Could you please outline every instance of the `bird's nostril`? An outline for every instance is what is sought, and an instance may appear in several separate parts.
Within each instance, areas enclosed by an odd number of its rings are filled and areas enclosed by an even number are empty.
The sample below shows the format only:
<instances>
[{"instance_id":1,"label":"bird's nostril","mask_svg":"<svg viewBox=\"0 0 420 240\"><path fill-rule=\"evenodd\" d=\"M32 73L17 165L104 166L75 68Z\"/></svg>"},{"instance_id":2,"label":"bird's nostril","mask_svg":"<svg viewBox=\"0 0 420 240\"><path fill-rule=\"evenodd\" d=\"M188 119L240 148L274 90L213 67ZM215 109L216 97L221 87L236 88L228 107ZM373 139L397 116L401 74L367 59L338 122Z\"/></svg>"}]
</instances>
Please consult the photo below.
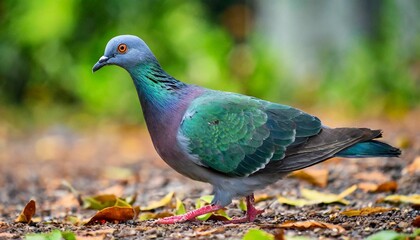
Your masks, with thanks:
<instances>
[{"instance_id":1,"label":"bird's nostril","mask_svg":"<svg viewBox=\"0 0 420 240\"><path fill-rule=\"evenodd\" d=\"M108 60L109 58L105 56L101 56L103 57L100 57L99 62L102 63Z\"/></svg>"}]
</instances>

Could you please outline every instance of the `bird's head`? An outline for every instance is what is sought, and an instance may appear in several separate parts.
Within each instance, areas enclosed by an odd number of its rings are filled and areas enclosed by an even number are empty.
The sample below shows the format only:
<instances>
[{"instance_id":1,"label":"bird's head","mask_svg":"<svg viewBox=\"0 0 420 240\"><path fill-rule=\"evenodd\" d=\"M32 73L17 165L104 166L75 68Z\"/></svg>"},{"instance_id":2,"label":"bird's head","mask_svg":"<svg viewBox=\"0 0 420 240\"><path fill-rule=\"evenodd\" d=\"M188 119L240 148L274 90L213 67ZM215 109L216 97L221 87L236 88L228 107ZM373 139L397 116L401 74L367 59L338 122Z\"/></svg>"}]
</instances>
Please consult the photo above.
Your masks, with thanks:
<instances>
[{"instance_id":1,"label":"bird's head","mask_svg":"<svg viewBox=\"0 0 420 240\"><path fill-rule=\"evenodd\" d=\"M146 61L151 60L155 60L154 56L148 47L143 40L136 36L130 35L121 35L113 38L107 43L104 54L93 67L92 70L94 72L107 65L116 65L128 70Z\"/></svg>"}]
</instances>

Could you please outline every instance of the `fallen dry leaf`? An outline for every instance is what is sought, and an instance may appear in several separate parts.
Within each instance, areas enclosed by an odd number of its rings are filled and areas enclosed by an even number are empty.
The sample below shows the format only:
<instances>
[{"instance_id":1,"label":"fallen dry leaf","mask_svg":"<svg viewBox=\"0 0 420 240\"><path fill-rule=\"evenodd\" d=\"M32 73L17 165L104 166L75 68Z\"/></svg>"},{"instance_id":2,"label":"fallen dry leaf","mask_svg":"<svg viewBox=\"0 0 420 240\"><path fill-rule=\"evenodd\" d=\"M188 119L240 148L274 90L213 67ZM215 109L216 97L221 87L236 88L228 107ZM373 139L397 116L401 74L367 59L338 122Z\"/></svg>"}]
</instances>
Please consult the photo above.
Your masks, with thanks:
<instances>
[{"instance_id":1,"label":"fallen dry leaf","mask_svg":"<svg viewBox=\"0 0 420 240\"><path fill-rule=\"evenodd\" d=\"M112 235L113 232L117 230L116 229L110 228L106 229L95 230L91 229L87 232L78 232L77 239L78 240L102 240L106 238L108 234L109 235Z\"/></svg>"},{"instance_id":2,"label":"fallen dry leaf","mask_svg":"<svg viewBox=\"0 0 420 240\"><path fill-rule=\"evenodd\" d=\"M14 236L15 235L7 232L3 232L1 233L0 234L0 239L13 239Z\"/></svg>"},{"instance_id":3,"label":"fallen dry leaf","mask_svg":"<svg viewBox=\"0 0 420 240\"><path fill-rule=\"evenodd\" d=\"M83 208L88 209L101 210L108 207L115 206L124 206L131 207L131 205L121 198L116 197L114 194L101 194L96 196L84 197L83 200Z\"/></svg>"},{"instance_id":4,"label":"fallen dry leaf","mask_svg":"<svg viewBox=\"0 0 420 240\"><path fill-rule=\"evenodd\" d=\"M151 202L148 206L144 207L141 208L142 211L147 211L155 209L162 207L163 207L170 204L174 195L174 192L170 192L162 198L160 200Z\"/></svg>"},{"instance_id":5,"label":"fallen dry leaf","mask_svg":"<svg viewBox=\"0 0 420 240\"><path fill-rule=\"evenodd\" d=\"M349 187L339 194L322 193L317 191L306 189L302 189L301 192L302 196L310 200L317 200L321 202L319 203L326 203L326 204L335 202L344 204L346 205L350 203L346 200L344 198L352 193L357 189L357 185L352 185L354 186Z\"/></svg>"},{"instance_id":6,"label":"fallen dry leaf","mask_svg":"<svg viewBox=\"0 0 420 240\"><path fill-rule=\"evenodd\" d=\"M124 207L115 206L111 207L105 208L97 212L86 224L87 225L96 224L94 223L107 221L108 222L113 222L118 221L116 222L131 220L135 218L136 214L135 210L131 207Z\"/></svg>"},{"instance_id":7,"label":"fallen dry leaf","mask_svg":"<svg viewBox=\"0 0 420 240\"><path fill-rule=\"evenodd\" d=\"M362 182L358 184L357 183L358 188L365 192L371 192L375 191L378 187L378 184L370 182Z\"/></svg>"},{"instance_id":8,"label":"fallen dry leaf","mask_svg":"<svg viewBox=\"0 0 420 240\"><path fill-rule=\"evenodd\" d=\"M201 236L208 236L217 233L223 233L225 230L225 228L223 227L214 228L210 227L203 226L203 227L196 228L194 231L196 235Z\"/></svg>"},{"instance_id":9,"label":"fallen dry leaf","mask_svg":"<svg viewBox=\"0 0 420 240\"><path fill-rule=\"evenodd\" d=\"M413 174L417 172L420 172L420 156L417 156L412 163L403 170L403 173L406 173Z\"/></svg>"},{"instance_id":10,"label":"fallen dry leaf","mask_svg":"<svg viewBox=\"0 0 420 240\"><path fill-rule=\"evenodd\" d=\"M316 228L325 228L337 231L340 233L345 232L345 229L342 227L338 225L331 224L323 222L314 221L312 220L308 220L310 221L294 222L290 222L284 223L280 225L281 228L292 229L304 230Z\"/></svg>"},{"instance_id":11,"label":"fallen dry leaf","mask_svg":"<svg viewBox=\"0 0 420 240\"><path fill-rule=\"evenodd\" d=\"M357 189L356 184L345 190L341 193L337 195L338 194L325 193L307 189L301 189L301 193L304 199L289 199L281 196L277 196L277 200L281 203L301 207L307 205L311 205L323 203L325 204L336 203L340 203L346 205L350 203L346 200L344 198L352 193Z\"/></svg>"},{"instance_id":12,"label":"fallen dry leaf","mask_svg":"<svg viewBox=\"0 0 420 240\"><path fill-rule=\"evenodd\" d=\"M299 207L302 207L308 205L312 205L320 203L318 202L320 201L316 201L304 199L292 199L286 198L282 196L277 196L278 203L279 202L283 204Z\"/></svg>"},{"instance_id":13,"label":"fallen dry leaf","mask_svg":"<svg viewBox=\"0 0 420 240\"><path fill-rule=\"evenodd\" d=\"M394 192L397 190L398 186L398 184L394 181L386 181L386 182L379 184L374 183L370 182L363 182L358 184L358 187L364 191L367 192L375 193L382 192Z\"/></svg>"},{"instance_id":14,"label":"fallen dry leaf","mask_svg":"<svg viewBox=\"0 0 420 240\"><path fill-rule=\"evenodd\" d=\"M420 205L420 194L416 194L412 195L408 195L410 196L402 195L390 195L384 198L383 201L397 203L408 203L418 205Z\"/></svg>"},{"instance_id":15,"label":"fallen dry leaf","mask_svg":"<svg viewBox=\"0 0 420 240\"><path fill-rule=\"evenodd\" d=\"M70 193L63 196L56 201L52 203L51 208L51 209L55 210L60 209L69 209L73 207L77 207L79 206L79 202L72 193Z\"/></svg>"},{"instance_id":16,"label":"fallen dry leaf","mask_svg":"<svg viewBox=\"0 0 420 240\"><path fill-rule=\"evenodd\" d=\"M30 223L32 218L36 211L36 204L34 200L30 200L26 205L22 211L19 215L15 220L15 222L26 223Z\"/></svg>"},{"instance_id":17,"label":"fallen dry leaf","mask_svg":"<svg viewBox=\"0 0 420 240\"><path fill-rule=\"evenodd\" d=\"M168 211L164 211L164 212L155 213L149 212L144 212L140 213L138 218L140 222L141 221L144 221L153 219L157 219L167 217L173 216L173 213L172 213Z\"/></svg>"},{"instance_id":18,"label":"fallen dry leaf","mask_svg":"<svg viewBox=\"0 0 420 240\"><path fill-rule=\"evenodd\" d=\"M255 203L261 202L267 200L274 198L274 196L270 195L263 193L265 194L259 194L255 195L254 199L255 201Z\"/></svg>"},{"instance_id":19,"label":"fallen dry leaf","mask_svg":"<svg viewBox=\"0 0 420 240\"><path fill-rule=\"evenodd\" d=\"M398 186L398 184L394 181L387 181L377 186L377 188L372 192L377 192L375 193L382 192L395 192L397 190Z\"/></svg>"},{"instance_id":20,"label":"fallen dry leaf","mask_svg":"<svg viewBox=\"0 0 420 240\"><path fill-rule=\"evenodd\" d=\"M326 187L328 183L328 175L329 173L328 169L316 169L311 168L307 169L301 170L291 173L291 175L290 176L304 180L316 186L322 187Z\"/></svg>"},{"instance_id":21,"label":"fallen dry leaf","mask_svg":"<svg viewBox=\"0 0 420 240\"><path fill-rule=\"evenodd\" d=\"M419 228L420 228L420 215L419 215L413 220L412 225L413 226Z\"/></svg>"},{"instance_id":22,"label":"fallen dry leaf","mask_svg":"<svg viewBox=\"0 0 420 240\"><path fill-rule=\"evenodd\" d=\"M377 171L373 171L371 172L361 172L354 175L354 178L361 180L372 182L376 182L377 183L389 181L389 177L385 175L381 172Z\"/></svg>"},{"instance_id":23,"label":"fallen dry leaf","mask_svg":"<svg viewBox=\"0 0 420 240\"><path fill-rule=\"evenodd\" d=\"M120 184L112 186L100 191L99 194L102 195L109 195L122 196L124 194L125 186L121 185L123 184Z\"/></svg>"},{"instance_id":24,"label":"fallen dry leaf","mask_svg":"<svg viewBox=\"0 0 420 240\"><path fill-rule=\"evenodd\" d=\"M353 209L342 211L341 214L349 217L358 216L364 216L373 214L386 212L391 211L396 209L392 208L376 207L375 207L365 207L367 208L357 209Z\"/></svg>"}]
</instances>

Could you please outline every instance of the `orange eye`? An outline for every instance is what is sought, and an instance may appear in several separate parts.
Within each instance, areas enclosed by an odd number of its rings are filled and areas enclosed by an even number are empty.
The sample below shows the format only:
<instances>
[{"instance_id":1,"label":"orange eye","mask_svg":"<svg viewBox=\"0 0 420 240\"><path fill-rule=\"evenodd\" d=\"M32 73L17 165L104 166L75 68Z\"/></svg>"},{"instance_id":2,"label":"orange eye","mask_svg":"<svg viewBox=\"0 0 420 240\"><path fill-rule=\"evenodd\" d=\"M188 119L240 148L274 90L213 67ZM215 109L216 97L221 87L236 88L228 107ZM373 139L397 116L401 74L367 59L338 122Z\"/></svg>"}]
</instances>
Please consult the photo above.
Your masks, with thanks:
<instances>
[{"instance_id":1,"label":"orange eye","mask_svg":"<svg viewBox=\"0 0 420 240\"><path fill-rule=\"evenodd\" d=\"M117 49L119 53L123 53L122 54L126 52L127 50L127 45L125 44L122 44L118 45Z\"/></svg>"}]
</instances>

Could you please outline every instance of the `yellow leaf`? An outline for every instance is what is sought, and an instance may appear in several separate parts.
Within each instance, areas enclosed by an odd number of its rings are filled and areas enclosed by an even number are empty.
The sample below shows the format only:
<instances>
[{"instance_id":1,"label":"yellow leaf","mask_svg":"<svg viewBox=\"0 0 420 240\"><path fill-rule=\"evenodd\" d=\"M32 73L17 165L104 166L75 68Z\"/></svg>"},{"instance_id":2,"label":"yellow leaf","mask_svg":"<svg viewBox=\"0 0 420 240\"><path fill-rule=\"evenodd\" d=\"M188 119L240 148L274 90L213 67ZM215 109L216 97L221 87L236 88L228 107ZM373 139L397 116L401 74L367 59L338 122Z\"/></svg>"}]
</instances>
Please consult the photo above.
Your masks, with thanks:
<instances>
[{"instance_id":1,"label":"yellow leaf","mask_svg":"<svg viewBox=\"0 0 420 240\"><path fill-rule=\"evenodd\" d=\"M142 211L146 211L155 209L166 206L166 205L170 204L172 199L174 195L174 192L169 192L169 193L159 200L157 201L152 202L147 206L143 208L141 208Z\"/></svg>"},{"instance_id":2,"label":"yellow leaf","mask_svg":"<svg viewBox=\"0 0 420 240\"><path fill-rule=\"evenodd\" d=\"M256 203L267 200L274 198L274 196L266 194L257 194L259 195L255 195L255 203Z\"/></svg>"},{"instance_id":3,"label":"yellow leaf","mask_svg":"<svg viewBox=\"0 0 420 240\"><path fill-rule=\"evenodd\" d=\"M398 203L408 203L418 205L420 205L420 194L415 194L413 195L408 196L404 195L390 195L384 198L384 201Z\"/></svg>"},{"instance_id":4,"label":"yellow leaf","mask_svg":"<svg viewBox=\"0 0 420 240\"><path fill-rule=\"evenodd\" d=\"M307 199L317 201L320 203L325 203L325 204L337 202L341 203L346 205L350 203L346 200L344 198L352 193L357 189L357 185L354 185L349 188L348 188L339 194L323 193L317 191L306 189L302 189L301 192L302 196L306 198Z\"/></svg>"},{"instance_id":5,"label":"yellow leaf","mask_svg":"<svg viewBox=\"0 0 420 240\"><path fill-rule=\"evenodd\" d=\"M346 210L340 213L343 215L351 217L354 216L364 216L373 214L386 212L394 210L393 208L375 207L365 207L367 208L358 209L354 209Z\"/></svg>"},{"instance_id":6,"label":"yellow leaf","mask_svg":"<svg viewBox=\"0 0 420 240\"><path fill-rule=\"evenodd\" d=\"M354 185L353 186L343 191L342 193L338 194L324 193L313 190L305 189L301 189L301 193L304 198L302 199L290 199L279 196L277 198L280 203L286 204L294 206L301 207L307 205L311 205L323 203L325 204L336 203L340 203L346 205L350 203L346 200L344 198L355 191L357 187L358 186Z\"/></svg>"},{"instance_id":7,"label":"yellow leaf","mask_svg":"<svg viewBox=\"0 0 420 240\"><path fill-rule=\"evenodd\" d=\"M298 207L302 207L308 205L318 204L320 202L311 200L303 199L291 199L280 196L277 196L277 199L280 203L289 205Z\"/></svg>"},{"instance_id":8,"label":"yellow leaf","mask_svg":"<svg viewBox=\"0 0 420 240\"><path fill-rule=\"evenodd\" d=\"M19 215L15 220L15 222L26 223L30 223L32 218L36 211L36 204L34 200L30 200L26 205L22 211Z\"/></svg>"},{"instance_id":9,"label":"yellow leaf","mask_svg":"<svg viewBox=\"0 0 420 240\"><path fill-rule=\"evenodd\" d=\"M214 197L214 195L206 195L201 197L200 196L200 200L204 201L205 203L210 204L212 201Z\"/></svg>"}]
</instances>

